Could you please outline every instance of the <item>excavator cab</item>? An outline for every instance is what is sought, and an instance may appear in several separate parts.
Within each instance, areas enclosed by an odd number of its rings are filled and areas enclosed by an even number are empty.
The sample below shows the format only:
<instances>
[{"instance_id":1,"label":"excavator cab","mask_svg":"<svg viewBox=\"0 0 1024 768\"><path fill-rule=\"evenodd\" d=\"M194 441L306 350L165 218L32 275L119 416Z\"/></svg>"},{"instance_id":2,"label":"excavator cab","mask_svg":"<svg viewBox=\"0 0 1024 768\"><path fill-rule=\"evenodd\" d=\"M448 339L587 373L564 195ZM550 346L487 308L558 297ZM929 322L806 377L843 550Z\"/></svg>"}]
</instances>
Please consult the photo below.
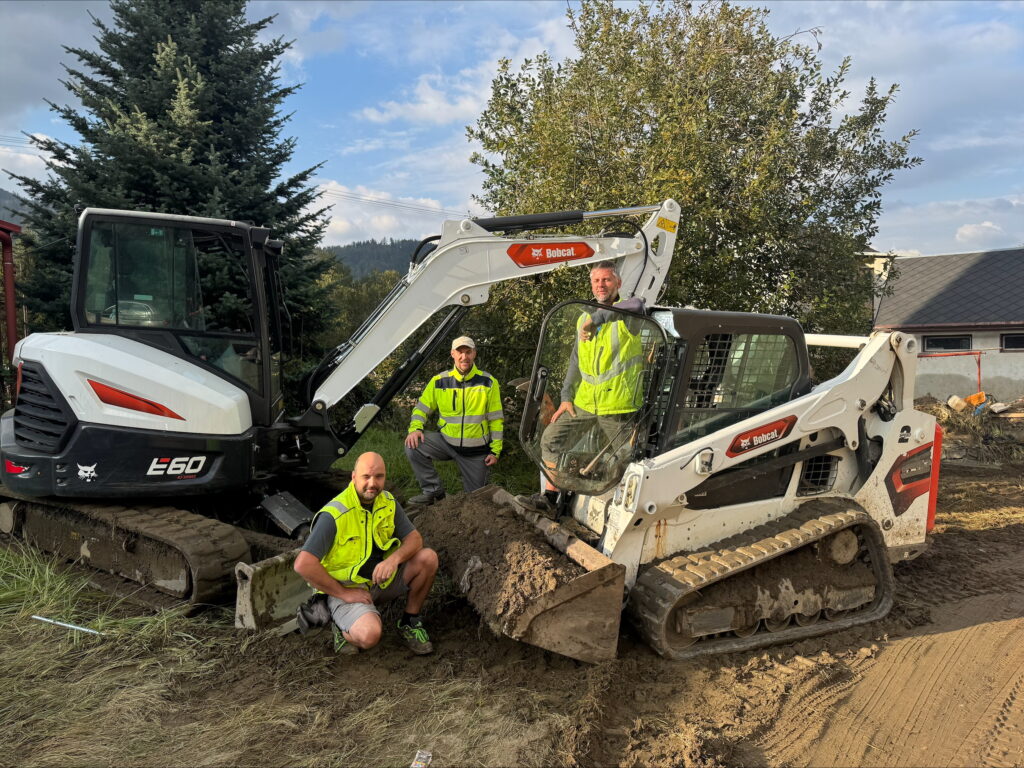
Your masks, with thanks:
<instances>
[{"instance_id":1,"label":"excavator cab","mask_svg":"<svg viewBox=\"0 0 1024 768\"><path fill-rule=\"evenodd\" d=\"M148 344L203 368L241 388L248 396L254 424L270 425L283 410L280 382L281 353L281 300L277 266L282 250L280 241L269 240L269 230L243 223L174 215L86 209L80 223L71 311L76 333L111 333Z\"/></svg>"},{"instance_id":2,"label":"excavator cab","mask_svg":"<svg viewBox=\"0 0 1024 768\"><path fill-rule=\"evenodd\" d=\"M549 312L543 325L520 432L521 441L528 455L539 465L549 481L562 490L597 496L620 482L626 466L643 453L654 412L655 394L661 386L667 344L666 331L651 318L590 302L563 302ZM553 416L563 402L571 404L572 410Z\"/></svg>"}]
</instances>

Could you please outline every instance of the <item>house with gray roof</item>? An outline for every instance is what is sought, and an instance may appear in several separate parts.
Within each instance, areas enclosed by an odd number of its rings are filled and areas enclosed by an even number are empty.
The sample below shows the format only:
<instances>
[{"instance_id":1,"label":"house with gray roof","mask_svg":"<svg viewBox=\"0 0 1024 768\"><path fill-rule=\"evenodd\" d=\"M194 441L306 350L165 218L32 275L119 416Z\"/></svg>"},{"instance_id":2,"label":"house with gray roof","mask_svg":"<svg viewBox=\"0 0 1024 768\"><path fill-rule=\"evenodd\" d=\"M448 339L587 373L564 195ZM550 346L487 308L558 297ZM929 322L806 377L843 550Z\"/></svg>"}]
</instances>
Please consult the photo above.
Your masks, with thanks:
<instances>
[{"instance_id":1,"label":"house with gray roof","mask_svg":"<svg viewBox=\"0 0 1024 768\"><path fill-rule=\"evenodd\" d=\"M890 279L891 295L881 298L874 321L875 330L900 330L918 337L919 350L916 396L931 395L945 401L950 395L969 396L980 389L1000 400L1008 402L1024 396L1024 247L972 253L906 257L895 259L895 276Z\"/></svg>"}]
</instances>

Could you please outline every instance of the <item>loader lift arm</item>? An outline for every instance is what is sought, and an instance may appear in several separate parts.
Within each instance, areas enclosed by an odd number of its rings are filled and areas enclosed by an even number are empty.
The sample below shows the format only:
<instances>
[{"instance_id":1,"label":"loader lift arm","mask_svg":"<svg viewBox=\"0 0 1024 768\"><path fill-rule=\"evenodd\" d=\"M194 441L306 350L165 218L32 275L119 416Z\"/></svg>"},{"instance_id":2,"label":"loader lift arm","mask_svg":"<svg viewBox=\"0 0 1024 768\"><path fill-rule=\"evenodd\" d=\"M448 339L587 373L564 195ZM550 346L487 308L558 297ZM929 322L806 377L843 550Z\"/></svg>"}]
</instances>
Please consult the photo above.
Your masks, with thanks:
<instances>
[{"instance_id":1,"label":"loader lift arm","mask_svg":"<svg viewBox=\"0 0 1024 768\"><path fill-rule=\"evenodd\" d=\"M525 276L546 273L564 264L581 265L619 260L624 289L621 298L638 297L655 301L669 272L679 219L679 205L668 199L661 204L590 212L570 211L445 222L436 247L420 260L414 259L408 272L346 342L337 347L321 366L331 370L316 386L309 409L293 422L308 429L313 448L308 457L313 470L347 453L383 407L410 382L433 350L471 307L486 302L492 284ZM445 307L453 308L427 340L399 367L369 404L364 404L337 434L329 428L328 411L437 311ZM650 215L634 236L581 236L549 235L513 238L497 236L493 232L519 232L572 225L599 218L618 218L645 213Z\"/></svg>"}]
</instances>

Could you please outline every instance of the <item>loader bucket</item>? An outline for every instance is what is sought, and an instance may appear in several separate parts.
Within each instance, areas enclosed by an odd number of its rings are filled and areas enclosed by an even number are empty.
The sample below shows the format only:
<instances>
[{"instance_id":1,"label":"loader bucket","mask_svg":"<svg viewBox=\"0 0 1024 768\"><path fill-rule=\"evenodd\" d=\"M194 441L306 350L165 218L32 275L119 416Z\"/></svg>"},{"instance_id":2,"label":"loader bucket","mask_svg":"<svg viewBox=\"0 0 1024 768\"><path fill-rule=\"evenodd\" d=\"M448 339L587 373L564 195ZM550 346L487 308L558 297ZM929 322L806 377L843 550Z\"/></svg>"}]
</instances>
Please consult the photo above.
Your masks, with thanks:
<instances>
[{"instance_id":1,"label":"loader bucket","mask_svg":"<svg viewBox=\"0 0 1024 768\"><path fill-rule=\"evenodd\" d=\"M260 630L281 626L294 619L297 609L312 593L312 588L292 569L299 549L297 549L251 564L238 562L235 570L237 590L236 601L235 627Z\"/></svg>"},{"instance_id":2,"label":"loader bucket","mask_svg":"<svg viewBox=\"0 0 1024 768\"><path fill-rule=\"evenodd\" d=\"M454 575L456 584L492 629L516 640L585 662L595 663L615 658L624 593L625 568L579 539L558 524L522 507L504 490L492 485L463 497L457 497L424 511L415 521L430 545L440 550L442 565ZM506 598L496 596L496 592L511 593L531 575L509 571L512 544L504 548L500 536L515 540L519 548L528 545L545 550L544 556L567 565L558 571L575 574L570 578L554 580L549 590L529 594L524 605L510 610ZM451 526L453 516L466 515L465 508L473 509L465 525ZM450 535L454 527L464 528L465 535ZM441 518L447 518L448 524L443 527ZM510 530L520 532L508 538Z\"/></svg>"}]
</instances>

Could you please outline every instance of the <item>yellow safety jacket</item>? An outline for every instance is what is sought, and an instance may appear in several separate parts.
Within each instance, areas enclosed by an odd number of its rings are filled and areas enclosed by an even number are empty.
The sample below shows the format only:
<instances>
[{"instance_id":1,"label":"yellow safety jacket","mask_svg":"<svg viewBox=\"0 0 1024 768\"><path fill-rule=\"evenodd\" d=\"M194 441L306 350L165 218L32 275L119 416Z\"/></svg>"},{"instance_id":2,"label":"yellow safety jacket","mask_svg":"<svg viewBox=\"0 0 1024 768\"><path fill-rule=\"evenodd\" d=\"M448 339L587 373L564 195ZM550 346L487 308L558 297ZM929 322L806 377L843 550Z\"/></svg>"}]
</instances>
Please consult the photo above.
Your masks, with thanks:
<instances>
[{"instance_id":1,"label":"yellow safety jacket","mask_svg":"<svg viewBox=\"0 0 1024 768\"><path fill-rule=\"evenodd\" d=\"M595 334L587 341L577 340L577 350L580 381L573 400L575 406L599 415L611 415L635 412L642 404L641 377L644 365L643 349L639 334L632 333L623 319L602 323ZM576 324L578 333L590 315L583 313Z\"/></svg>"},{"instance_id":2,"label":"yellow safety jacket","mask_svg":"<svg viewBox=\"0 0 1024 768\"><path fill-rule=\"evenodd\" d=\"M359 570L368 560L373 550L374 541L384 552L386 558L402 544L400 540L394 537L396 504L394 496L383 490L374 501L373 508L369 513L363 507L354 486L351 482L346 489L318 511L317 515L329 514L334 518L336 526L335 540L330 550L321 560L322 565L333 578L345 584L371 584L370 580L359 575ZM394 574L379 587L385 589L394 578Z\"/></svg>"},{"instance_id":3,"label":"yellow safety jacket","mask_svg":"<svg viewBox=\"0 0 1024 768\"><path fill-rule=\"evenodd\" d=\"M460 453L470 455L490 453L499 456L503 446L503 412L499 385L494 376L480 370L475 365L463 376L457 368L433 376L413 409L409 432L421 430L431 415L437 411L439 429L446 442Z\"/></svg>"}]
</instances>

